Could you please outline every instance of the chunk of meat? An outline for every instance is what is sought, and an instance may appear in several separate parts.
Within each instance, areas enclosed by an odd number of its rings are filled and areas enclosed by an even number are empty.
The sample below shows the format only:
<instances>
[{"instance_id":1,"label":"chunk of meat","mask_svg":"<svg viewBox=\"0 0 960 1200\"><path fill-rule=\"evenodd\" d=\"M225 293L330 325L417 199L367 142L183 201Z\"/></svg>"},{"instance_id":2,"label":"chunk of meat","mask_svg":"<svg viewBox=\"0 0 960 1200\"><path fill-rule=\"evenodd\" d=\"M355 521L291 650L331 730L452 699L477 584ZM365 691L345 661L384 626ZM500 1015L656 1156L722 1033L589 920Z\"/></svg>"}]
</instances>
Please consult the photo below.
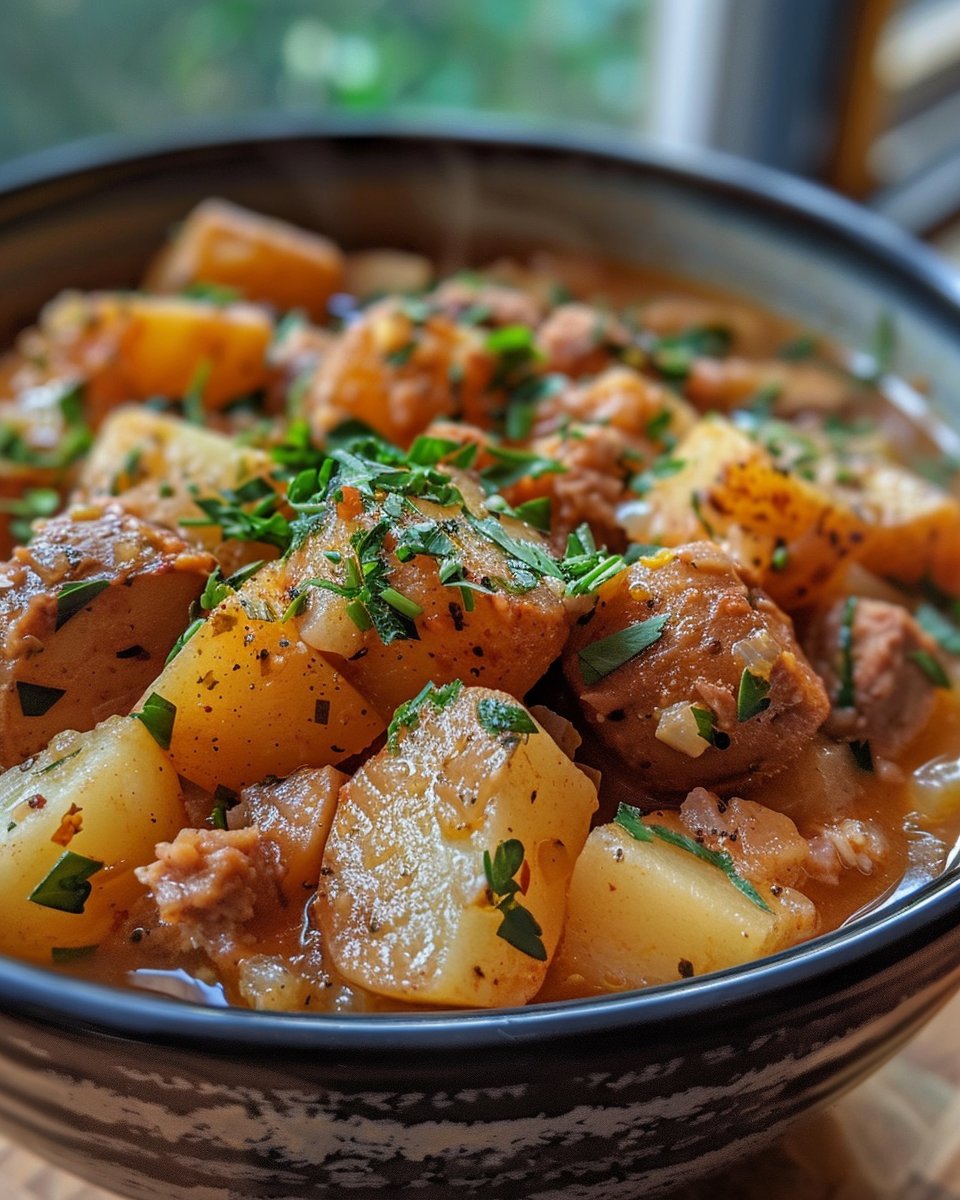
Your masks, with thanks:
<instances>
[{"instance_id":1,"label":"chunk of meat","mask_svg":"<svg viewBox=\"0 0 960 1200\"><path fill-rule=\"evenodd\" d=\"M637 784L662 792L685 792L701 783L726 794L748 781L776 774L797 757L829 713L829 702L823 687L797 643L791 621L764 592L748 586L730 558L713 543L696 543L643 558L600 589L595 609L575 626L563 660L566 676L579 697L585 717L605 743L635 771ZM637 636L643 623L654 641L631 656L626 635Z\"/></svg>"},{"instance_id":2,"label":"chunk of meat","mask_svg":"<svg viewBox=\"0 0 960 1200\"><path fill-rule=\"evenodd\" d=\"M726 801L701 787L691 791L680 807L680 819L697 842L713 850L729 852L739 872L753 882L777 886L793 886L802 879L809 846L790 818L763 805L736 797Z\"/></svg>"},{"instance_id":3,"label":"chunk of meat","mask_svg":"<svg viewBox=\"0 0 960 1200\"><path fill-rule=\"evenodd\" d=\"M805 412L828 414L840 411L856 394L851 379L819 363L796 363L773 360L751 360L732 357L727 359L699 358L694 361L685 385L685 394L701 411L727 411L744 406L765 392L769 392L772 410L777 416L788 417Z\"/></svg>"},{"instance_id":4,"label":"chunk of meat","mask_svg":"<svg viewBox=\"0 0 960 1200\"><path fill-rule=\"evenodd\" d=\"M813 622L805 642L814 665L823 679L832 702L832 710L825 730L836 739L869 742L874 755L892 759L919 733L931 715L934 705L934 684L917 660L927 654L935 659L937 647L904 607L886 601L854 597L838 600Z\"/></svg>"},{"instance_id":5,"label":"chunk of meat","mask_svg":"<svg viewBox=\"0 0 960 1200\"><path fill-rule=\"evenodd\" d=\"M538 406L533 433L541 435L550 434L567 425L571 421L609 426L636 440L637 448L650 455L664 451L689 432L697 420L694 410L672 390L628 367L617 365L609 368L594 379L586 380L576 386L563 388L544 399Z\"/></svg>"},{"instance_id":6,"label":"chunk of meat","mask_svg":"<svg viewBox=\"0 0 960 1200\"><path fill-rule=\"evenodd\" d=\"M483 279L459 276L443 282L430 297L430 303L456 322L469 315L475 323L501 327L515 325L535 327L544 319L544 307L537 297L523 290Z\"/></svg>"},{"instance_id":7,"label":"chunk of meat","mask_svg":"<svg viewBox=\"0 0 960 1200\"><path fill-rule=\"evenodd\" d=\"M207 950L213 954L227 954L238 944L252 944L256 939L255 918L262 907L276 905L282 872L275 846L254 827L237 830L182 829L173 841L158 844L156 861L136 871L139 881L153 893L162 923L178 928L184 947Z\"/></svg>"},{"instance_id":8,"label":"chunk of meat","mask_svg":"<svg viewBox=\"0 0 960 1200\"><path fill-rule=\"evenodd\" d=\"M537 331L536 344L544 359L544 369L576 376L595 373L607 367L630 342L630 331L615 315L585 304L571 303L561 305L554 309Z\"/></svg>"},{"instance_id":9,"label":"chunk of meat","mask_svg":"<svg viewBox=\"0 0 960 1200\"><path fill-rule=\"evenodd\" d=\"M406 446L437 417L462 416L481 425L489 424L490 397L486 394L493 377L495 360L485 349L483 336L475 329L457 326L442 314L425 313L393 298L372 306L346 330L323 359L303 403L313 434L321 443L330 430L346 419L358 417L394 443Z\"/></svg>"},{"instance_id":10,"label":"chunk of meat","mask_svg":"<svg viewBox=\"0 0 960 1200\"><path fill-rule=\"evenodd\" d=\"M187 623L189 606L200 594L216 561L207 553L190 548L178 535L123 512L114 504L73 507L61 516L39 524L30 546L17 548L10 562L0 565L0 764L11 765L39 751L53 735L65 729L87 730L110 715L127 712L161 669L167 654Z\"/></svg>"},{"instance_id":11,"label":"chunk of meat","mask_svg":"<svg viewBox=\"0 0 960 1200\"><path fill-rule=\"evenodd\" d=\"M854 869L865 875L871 875L878 865L885 861L890 852L889 841L879 824L874 821L849 818L824 827L820 833L809 840L807 860L804 865L807 874L816 880L836 886L840 883L843 871Z\"/></svg>"},{"instance_id":12,"label":"chunk of meat","mask_svg":"<svg viewBox=\"0 0 960 1200\"><path fill-rule=\"evenodd\" d=\"M588 524L598 545L605 545L615 550L622 549L627 541L616 513L626 494L626 484L637 467L637 457L627 438L616 429L601 425L590 425L575 428L533 441L531 448L538 456L555 462L560 469L543 473L536 478L528 475L516 485L504 489L504 493L511 504L517 505L538 497L550 497L550 537L552 546L562 554L569 533L584 522Z\"/></svg>"}]
</instances>

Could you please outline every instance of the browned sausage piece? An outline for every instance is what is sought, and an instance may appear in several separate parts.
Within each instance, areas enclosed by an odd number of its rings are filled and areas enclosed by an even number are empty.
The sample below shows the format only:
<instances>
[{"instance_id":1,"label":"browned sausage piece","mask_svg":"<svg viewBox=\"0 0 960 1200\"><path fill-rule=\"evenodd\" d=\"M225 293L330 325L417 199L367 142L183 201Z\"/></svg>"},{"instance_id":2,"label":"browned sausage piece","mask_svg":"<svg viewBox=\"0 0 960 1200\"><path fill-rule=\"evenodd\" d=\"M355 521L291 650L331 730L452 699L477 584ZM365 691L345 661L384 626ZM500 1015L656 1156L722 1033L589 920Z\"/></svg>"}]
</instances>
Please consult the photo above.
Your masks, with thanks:
<instances>
[{"instance_id":1,"label":"browned sausage piece","mask_svg":"<svg viewBox=\"0 0 960 1200\"><path fill-rule=\"evenodd\" d=\"M637 783L663 793L683 793L700 784L727 793L747 780L773 775L797 756L829 713L829 702L823 686L796 641L791 621L763 591L747 586L731 559L713 543L692 543L642 559L601 589L596 607L575 628L564 657L564 671L580 699L585 716L601 737L636 773Z\"/></svg>"},{"instance_id":2,"label":"browned sausage piece","mask_svg":"<svg viewBox=\"0 0 960 1200\"><path fill-rule=\"evenodd\" d=\"M904 607L884 600L850 597L838 601L813 622L805 645L826 686L833 706L825 731L842 740L869 742L872 753L885 758L895 757L927 723L934 705L934 683L930 673L936 674L936 646Z\"/></svg>"},{"instance_id":3,"label":"browned sausage piece","mask_svg":"<svg viewBox=\"0 0 960 1200\"><path fill-rule=\"evenodd\" d=\"M216 562L210 554L190 548L177 534L124 513L113 503L73 507L61 516L38 524L31 545L15 549L12 560L0 565L0 764L10 766L41 750L53 735L65 729L87 730L110 715L127 712L159 672L171 647L188 623L188 607L199 595Z\"/></svg>"}]
</instances>

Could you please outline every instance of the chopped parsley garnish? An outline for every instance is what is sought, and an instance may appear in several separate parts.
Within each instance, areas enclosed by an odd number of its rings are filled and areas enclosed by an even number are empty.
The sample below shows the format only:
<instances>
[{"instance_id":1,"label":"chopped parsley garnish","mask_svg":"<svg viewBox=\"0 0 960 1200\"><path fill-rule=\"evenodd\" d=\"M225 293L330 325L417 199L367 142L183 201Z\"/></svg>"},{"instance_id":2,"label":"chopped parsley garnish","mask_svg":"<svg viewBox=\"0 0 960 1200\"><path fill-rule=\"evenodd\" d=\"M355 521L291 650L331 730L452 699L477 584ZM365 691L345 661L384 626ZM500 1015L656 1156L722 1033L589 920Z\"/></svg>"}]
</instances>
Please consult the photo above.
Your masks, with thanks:
<instances>
[{"instance_id":1,"label":"chopped parsley garnish","mask_svg":"<svg viewBox=\"0 0 960 1200\"><path fill-rule=\"evenodd\" d=\"M231 304L241 299L242 295L239 289L218 283L201 280L197 280L184 287L181 291L181 295L187 298L205 301L220 307ZM275 342L279 338L281 325L277 325L274 335Z\"/></svg>"},{"instance_id":2,"label":"chopped parsley garnish","mask_svg":"<svg viewBox=\"0 0 960 1200\"><path fill-rule=\"evenodd\" d=\"M109 586L109 581L104 579L73 582L63 585L60 589L57 596L57 611L55 628L59 630L64 624L84 608L101 592Z\"/></svg>"},{"instance_id":3,"label":"chopped parsley garnish","mask_svg":"<svg viewBox=\"0 0 960 1200\"><path fill-rule=\"evenodd\" d=\"M653 462L650 467L634 475L629 482L630 489L637 495L646 495L660 479L667 478L678 473L687 465L685 460L674 457L668 454L660 457Z\"/></svg>"},{"instance_id":4,"label":"chopped parsley garnish","mask_svg":"<svg viewBox=\"0 0 960 1200\"><path fill-rule=\"evenodd\" d=\"M10 527L13 537L21 544L27 543L32 535L32 522L37 519L54 515L60 507L61 499L58 492L51 488L28 488L20 495L14 498L0 498L0 512L11 517Z\"/></svg>"},{"instance_id":5,"label":"chopped parsley garnish","mask_svg":"<svg viewBox=\"0 0 960 1200\"><path fill-rule=\"evenodd\" d=\"M562 463L529 451L504 447L490 446L487 451L494 460L493 464L481 471L481 478L486 488L492 492L510 487L524 479L535 480L546 474L564 473L568 470Z\"/></svg>"},{"instance_id":6,"label":"chopped parsley garnish","mask_svg":"<svg viewBox=\"0 0 960 1200\"><path fill-rule=\"evenodd\" d=\"M857 607L857 598L852 596L845 601L838 634L838 647L840 655L840 683L835 704L840 708L851 708L855 706L854 647L853 625Z\"/></svg>"},{"instance_id":7,"label":"chopped parsley garnish","mask_svg":"<svg viewBox=\"0 0 960 1200\"><path fill-rule=\"evenodd\" d=\"M951 654L960 655L960 628L957 624L931 604L924 602L916 610L915 617L920 627L934 639L942 648Z\"/></svg>"},{"instance_id":8,"label":"chopped parsley garnish","mask_svg":"<svg viewBox=\"0 0 960 1200\"><path fill-rule=\"evenodd\" d=\"M730 736L715 727L716 716L711 710L695 703L691 709L697 728L698 736L709 744L720 750L730 747Z\"/></svg>"},{"instance_id":9,"label":"chopped parsley garnish","mask_svg":"<svg viewBox=\"0 0 960 1200\"><path fill-rule=\"evenodd\" d=\"M142 710L134 712L130 715L144 724L159 746L165 750L169 750L177 709L176 705L154 692L145 701Z\"/></svg>"},{"instance_id":10,"label":"chopped parsley garnish","mask_svg":"<svg viewBox=\"0 0 960 1200\"><path fill-rule=\"evenodd\" d=\"M670 618L669 612L630 625L583 648L578 654L581 674L586 685L595 684L631 660L659 640Z\"/></svg>"},{"instance_id":11,"label":"chopped parsley garnish","mask_svg":"<svg viewBox=\"0 0 960 1200\"><path fill-rule=\"evenodd\" d=\"M539 497L520 504L513 510L516 517L542 532L549 533L551 523L551 501L549 497Z\"/></svg>"},{"instance_id":12,"label":"chopped parsley garnish","mask_svg":"<svg viewBox=\"0 0 960 1200\"><path fill-rule=\"evenodd\" d=\"M523 380L509 392L504 420L504 434L510 441L524 441L530 436L535 420L538 405L542 400L563 390L569 381L566 376L559 374L550 374L541 376L531 376Z\"/></svg>"},{"instance_id":13,"label":"chopped parsley garnish","mask_svg":"<svg viewBox=\"0 0 960 1200\"><path fill-rule=\"evenodd\" d=\"M468 514L467 519L474 529L506 552L509 557L527 566L539 577L564 578L560 566L542 546L535 542L519 541L510 536L495 517L480 519Z\"/></svg>"},{"instance_id":14,"label":"chopped parsley garnish","mask_svg":"<svg viewBox=\"0 0 960 1200\"><path fill-rule=\"evenodd\" d=\"M415 339L411 339L410 341L388 352L384 356L384 361L390 365L396 367L401 367L407 364L411 359L417 348L418 343Z\"/></svg>"},{"instance_id":15,"label":"chopped parsley garnish","mask_svg":"<svg viewBox=\"0 0 960 1200\"><path fill-rule=\"evenodd\" d=\"M723 326L694 327L683 332L658 338L651 347L650 358L652 365L663 375L672 379L684 379L689 372L695 359L702 357L723 358L729 351L732 341L731 332Z\"/></svg>"},{"instance_id":16,"label":"chopped parsley garnish","mask_svg":"<svg viewBox=\"0 0 960 1200\"><path fill-rule=\"evenodd\" d=\"M396 754L399 749L400 732L414 730L419 724L421 712L428 703L441 712L457 699L463 687L461 680L455 680L439 687L430 680L416 696L398 706L394 713L387 730L387 749L390 754Z\"/></svg>"},{"instance_id":17,"label":"chopped parsley garnish","mask_svg":"<svg viewBox=\"0 0 960 1200\"><path fill-rule=\"evenodd\" d=\"M42 717L65 695L65 689L45 686L22 681L18 681L16 685L21 712L24 717Z\"/></svg>"},{"instance_id":18,"label":"chopped parsley garnish","mask_svg":"<svg viewBox=\"0 0 960 1200\"><path fill-rule=\"evenodd\" d=\"M242 541L260 542L286 551L290 543L291 531L289 522L277 509L280 502L279 497L272 491L255 502L250 508L245 508L237 493L224 492L220 497L194 497L194 503L205 514L205 518L184 518L180 523L186 527L214 525L219 526L224 540L236 539Z\"/></svg>"},{"instance_id":19,"label":"chopped parsley garnish","mask_svg":"<svg viewBox=\"0 0 960 1200\"><path fill-rule=\"evenodd\" d=\"M198 617L193 620L179 636L173 645L165 661L165 665L169 664L183 648L186 644L199 630L204 623L204 618Z\"/></svg>"},{"instance_id":20,"label":"chopped parsley garnish","mask_svg":"<svg viewBox=\"0 0 960 1200\"><path fill-rule=\"evenodd\" d=\"M447 439L429 435L420 435L412 444L407 456L409 462L417 466L432 467L442 463L449 466L466 469L472 466L479 451L478 445L472 442L462 443Z\"/></svg>"},{"instance_id":21,"label":"chopped parsley garnish","mask_svg":"<svg viewBox=\"0 0 960 1200\"><path fill-rule=\"evenodd\" d=\"M88 880L104 867L103 862L84 857L68 850L62 854L48 874L32 891L27 899L40 906L72 914L81 914L92 889Z\"/></svg>"},{"instance_id":22,"label":"chopped parsley garnish","mask_svg":"<svg viewBox=\"0 0 960 1200\"><path fill-rule=\"evenodd\" d=\"M218 785L213 793L214 805L209 818L212 827L223 831L228 829L227 812L239 802L239 796L237 792L223 785Z\"/></svg>"},{"instance_id":23,"label":"chopped parsley garnish","mask_svg":"<svg viewBox=\"0 0 960 1200\"><path fill-rule=\"evenodd\" d=\"M771 568L776 572L783 572L789 564L789 550L786 544L782 539L778 539L771 556Z\"/></svg>"},{"instance_id":24,"label":"chopped parsley garnish","mask_svg":"<svg viewBox=\"0 0 960 1200\"><path fill-rule=\"evenodd\" d=\"M908 658L917 665L934 686L947 689L951 688L950 680L941 664L932 654L924 650L916 650L908 654Z\"/></svg>"},{"instance_id":25,"label":"chopped parsley garnish","mask_svg":"<svg viewBox=\"0 0 960 1200\"><path fill-rule=\"evenodd\" d=\"M727 852L710 850L691 837L661 825L645 823L639 809L620 803L614 821L639 842L649 842L655 837L668 844L692 854L702 861L722 871L732 885L756 906L769 913L771 909L751 882L737 871L733 860Z\"/></svg>"},{"instance_id":26,"label":"chopped parsley garnish","mask_svg":"<svg viewBox=\"0 0 960 1200\"><path fill-rule=\"evenodd\" d=\"M503 734L534 734L538 732L538 728L532 717L522 706L510 704L495 698L487 697L478 701L476 711L478 720L482 728L491 736L496 738Z\"/></svg>"},{"instance_id":27,"label":"chopped parsley garnish","mask_svg":"<svg viewBox=\"0 0 960 1200\"><path fill-rule=\"evenodd\" d=\"M59 759L54 761L39 769L35 774L45 774L53 771L72 759L78 756L82 751L83 747L79 748Z\"/></svg>"},{"instance_id":28,"label":"chopped parsley garnish","mask_svg":"<svg viewBox=\"0 0 960 1200\"><path fill-rule=\"evenodd\" d=\"M518 892L523 894L527 888L515 878L524 869L525 853L523 844L516 838L499 843L492 858L489 851L484 851L483 862L485 875L494 906L503 916L496 935L522 953L538 961L546 961L548 957L541 935L543 931L531 912L520 904L516 897Z\"/></svg>"},{"instance_id":29,"label":"chopped parsley garnish","mask_svg":"<svg viewBox=\"0 0 960 1200\"><path fill-rule=\"evenodd\" d=\"M771 702L769 697L770 685L769 681L745 668L742 673L737 696L737 722L745 722L758 715L769 707Z\"/></svg>"}]
</instances>

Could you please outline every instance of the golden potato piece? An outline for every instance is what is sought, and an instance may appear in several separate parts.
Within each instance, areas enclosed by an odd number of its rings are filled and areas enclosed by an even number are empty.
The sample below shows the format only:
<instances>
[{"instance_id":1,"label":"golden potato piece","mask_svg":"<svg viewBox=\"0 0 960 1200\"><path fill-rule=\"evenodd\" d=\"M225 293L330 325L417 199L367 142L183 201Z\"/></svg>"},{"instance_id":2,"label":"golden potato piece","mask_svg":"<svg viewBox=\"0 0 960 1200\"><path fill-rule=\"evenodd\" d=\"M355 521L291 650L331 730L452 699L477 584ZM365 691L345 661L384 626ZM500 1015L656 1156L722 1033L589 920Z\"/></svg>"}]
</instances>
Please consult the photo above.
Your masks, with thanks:
<instances>
[{"instance_id":1,"label":"golden potato piece","mask_svg":"<svg viewBox=\"0 0 960 1200\"><path fill-rule=\"evenodd\" d=\"M316 321L326 320L329 296L343 287L344 258L337 246L325 237L219 199L208 199L192 210L148 271L143 284L147 291L178 292L192 285L214 285L235 291L246 300L271 304L278 310L303 309Z\"/></svg>"},{"instance_id":2,"label":"golden potato piece","mask_svg":"<svg viewBox=\"0 0 960 1200\"><path fill-rule=\"evenodd\" d=\"M114 506L76 508L39 526L30 546L16 550L11 561L0 566L0 642L0 764L11 765L39 751L53 735L65 729L87 730L114 713L126 713L155 674L185 625L190 604L199 596L215 563L210 556L187 546L177 535L123 513Z\"/></svg>"},{"instance_id":3,"label":"golden potato piece","mask_svg":"<svg viewBox=\"0 0 960 1200\"><path fill-rule=\"evenodd\" d=\"M786 911L775 910L769 887L756 889L772 911L765 911L734 887L721 870L679 847L658 840L638 841L618 824L603 825L591 832L571 878L564 934L540 999L558 999L605 994L707 973L766 956L796 940L796 926Z\"/></svg>"},{"instance_id":4,"label":"golden potato piece","mask_svg":"<svg viewBox=\"0 0 960 1200\"><path fill-rule=\"evenodd\" d=\"M916 584L926 579L951 596L960 596L960 501L924 479L901 467L883 464L875 466L864 475L859 489L852 495L871 523L861 560L864 566L884 578L891 578L907 584Z\"/></svg>"},{"instance_id":5,"label":"golden potato piece","mask_svg":"<svg viewBox=\"0 0 960 1200\"><path fill-rule=\"evenodd\" d=\"M336 967L350 982L397 1000L427 1004L488 1007L524 1003L538 991L562 927L567 883L597 804L595 788L523 708L506 693L456 686L420 697L419 708L399 712L387 747L365 764L343 790L327 845L315 912Z\"/></svg>"},{"instance_id":6,"label":"golden potato piece","mask_svg":"<svg viewBox=\"0 0 960 1200\"><path fill-rule=\"evenodd\" d=\"M867 521L846 503L804 479L778 471L766 450L721 417L703 418L674 451L675 470L661 474L626 523L633 540L675 545L708 537L722 543L745 568L758 577L773 598L787 610L806 605L827 589L838 571L862 551L867 531Z\"/></svg>"},{"instance_id":7,"label":"golden potato piece","mask_svg":"<svg viewBox=\"0 0 960 1200\"><path fill-rule=\"evenodd\" d=\"M286 606L277 586L278 564L269 564L235 594L222 601L147 689L177 707L169 753L180 774L210 791L221 785L236 790L272 775L286 775L303 766L319 767L340 762L365 748L384 727L369 701L358 693L326 659L299 639L294 622L280 620Z\"/></svg>"},{"instance_id":8,"label":"golden potato piece","mask_svg":"<svg viewBox=\"0 0 960 1200\"><path fill-rule=\"evenodd\" d=\"M90 733L61 732L28 767L15 767L0 776L0 902L6 917L0 928L0 951L44 962L95 946L125 914L126 910L143 891L133 875L134 868L152 860L155 842L174 836L185 820L178 776L160 746L140 720L115 716Z\"/></svg>"},{"instance_id":9,"label":"golden potato piece","mask_svg":"<svg viewBox=\"0 0 960 1200\"><path fill-rule=\"evenodd\" d=\"M114 496L125 511L179 531L184 537L221 557L225 548L218 525L182 527L182 522L204 517L194 501L194 490L201 498L240 488L258 478L268 482L276 465L265 451L242 445L222 434L164 414L156 413L144 408L124 407L111 414L99 431L90 454L80 472L76 494L84 498ZM241 552L236 542L229 546L232 557L229 573L238 566L237 553L244 562L271 557L277 552L261 543L246 543Z\"/></svg>"},{"instance_id":10,"label":"golden potato piece","mask_svg":"<svg viewBox=\"0 0 960 1200\"><path fill-rule=\"evenodd\" d=\"M190 298L104 292L87 294L64 293L44 309L38 330L31 333L45 359L47 378L76 378L86 383L85 405L89 422L96 427L112 408L126 402L158 396L180 400L194 387L201 393L204 407L215 411L232 400L267 386L272 376L266 358L273 334L273 325L265 310L246 304L214 305Z\"/></svg>"}]
</instances>

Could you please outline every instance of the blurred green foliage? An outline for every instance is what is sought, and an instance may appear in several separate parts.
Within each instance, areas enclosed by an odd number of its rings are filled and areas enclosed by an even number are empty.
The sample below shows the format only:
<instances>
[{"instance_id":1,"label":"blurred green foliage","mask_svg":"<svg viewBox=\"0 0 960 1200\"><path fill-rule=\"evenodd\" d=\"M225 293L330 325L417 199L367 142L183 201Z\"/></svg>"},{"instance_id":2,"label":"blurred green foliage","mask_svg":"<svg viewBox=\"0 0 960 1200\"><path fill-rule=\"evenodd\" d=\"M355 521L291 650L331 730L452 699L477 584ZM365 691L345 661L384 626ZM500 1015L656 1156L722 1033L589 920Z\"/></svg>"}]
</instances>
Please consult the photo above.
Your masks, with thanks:
<instances>
[{"instance_id":1,"label":"blurred green foliage","mask_svg":"<svg viewBox=\"0 0 960 1200\"><path fill-rule=\"evenodd\" d=\"M76 0L3 0L0 11L0 158L90 134L114 131L145 133L181 130L188 121L224 119L271 108L312 115L331 110L380 111L394 107L468 109L630 126L642 124L646 93L651 0Z\"/></svg>"}]
</instances>

